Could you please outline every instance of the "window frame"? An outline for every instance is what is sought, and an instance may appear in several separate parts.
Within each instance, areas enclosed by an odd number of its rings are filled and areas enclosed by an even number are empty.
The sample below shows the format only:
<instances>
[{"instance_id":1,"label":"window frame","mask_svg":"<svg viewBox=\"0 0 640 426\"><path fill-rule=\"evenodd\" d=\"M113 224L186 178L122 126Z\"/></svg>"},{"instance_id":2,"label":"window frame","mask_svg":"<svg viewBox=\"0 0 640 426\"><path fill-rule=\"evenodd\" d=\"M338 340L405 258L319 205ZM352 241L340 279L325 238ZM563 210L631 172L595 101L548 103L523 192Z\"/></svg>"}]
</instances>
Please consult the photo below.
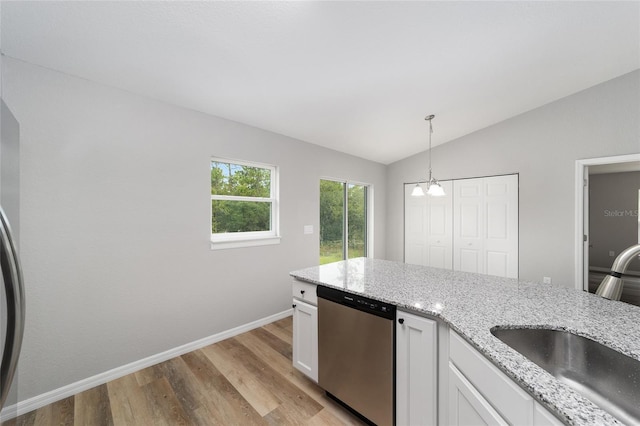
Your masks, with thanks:
<instances>
[{"instance_id":1,"label":"window frame","mask_svg":"<svg viewBox=\"0 0 640 426\"><path fill-rule=\"evenodd\" d=\"M270 197L258 197L244 196L222 195L211 194L211 201L217 200L222 201L256 202L271 203L270 226L270 231L258 231L215 233L211 232L210 242L212 250L246 247L279 244L281 239L279 231L279 168L274 165L212 156L210 159L210 167L213 162L224 163L255 168L265 169L270 171ZM209 225L211 231L211 221L213 213L212 208L210 203Z\"/></svg>"},{"instance_id":2,"label":"window frame","mask_svg":"<svg viewBox=\"0 0 640 426\"><path fill-rule=\"evenodd\" d=\"M374 194L374 184L355 180L343 179L332 177L320 176L318 183L323 180L337 182L343 184L343 196L344 203L343 210L344 214L343 223L343 261L348 259L348 185L354 185L365 187L365 257L370 259L374 257ZM320 233L320 222L318 229Z\"/></svg>"}]
</instances>

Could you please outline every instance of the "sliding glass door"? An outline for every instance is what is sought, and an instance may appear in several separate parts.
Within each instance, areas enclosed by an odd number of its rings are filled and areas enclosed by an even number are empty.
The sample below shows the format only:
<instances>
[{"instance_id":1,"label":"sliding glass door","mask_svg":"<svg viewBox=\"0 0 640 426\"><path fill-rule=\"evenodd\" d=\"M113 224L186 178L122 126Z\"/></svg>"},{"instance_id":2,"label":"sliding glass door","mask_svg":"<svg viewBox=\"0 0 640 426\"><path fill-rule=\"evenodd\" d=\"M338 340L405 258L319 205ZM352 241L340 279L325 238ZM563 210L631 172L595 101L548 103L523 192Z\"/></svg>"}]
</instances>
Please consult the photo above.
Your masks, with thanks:
<instances>
[{"instance_id":1,"label":"sliding glass door","mask_svg":"<svg viewBox=\"0 0 640 426\"><path fill-rule=\"evenodd\" d=\"M351 258L367 256L367 205L368 185L332 180L320 180L320 264L333 262Z\"/></svg>"}]
</instances>

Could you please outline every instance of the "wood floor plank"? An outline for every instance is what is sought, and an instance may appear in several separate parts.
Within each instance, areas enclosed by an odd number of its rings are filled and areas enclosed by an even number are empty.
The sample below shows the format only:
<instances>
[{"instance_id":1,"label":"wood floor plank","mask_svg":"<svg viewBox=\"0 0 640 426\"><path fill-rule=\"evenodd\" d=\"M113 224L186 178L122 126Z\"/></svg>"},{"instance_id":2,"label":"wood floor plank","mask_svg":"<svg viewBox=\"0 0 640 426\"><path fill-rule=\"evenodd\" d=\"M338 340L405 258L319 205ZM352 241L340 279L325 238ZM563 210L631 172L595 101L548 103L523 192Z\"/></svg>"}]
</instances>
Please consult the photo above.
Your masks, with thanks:
<instances>
[{"instance_id":1,"label":"wood floor plank","mask_svg":"<svg viewBox=\"0 0 640 426\"><path fill-rule=\"evenodd\" d=\"M70 426L74 425L75 419L75 397L72 396L56 402L52 404L53 412L52 411L53 423L51 424ZM109 402L107 397L107 400L101 403L108 406ZM101 388L101 393L103 390Z\"/></svg>"},{"instance_id":2,"label":"wood floor plank","mask_svg":"<svg viewBox=\"0 0 640 426\"><path fill-rule=\"evenodd\" d=\"M107 384L112 410L114 424L119 425L131 425L144 424L151 418L151 414L148 402L144 392L139 385L134 374L130 374L112 381Z\"/></svg>"},{"instance_id":3,"label":"wood floor plank","mask_svg":"<svg viewBox=\"0 0 640 426\"><path fill-rule=\"evenodd\" d=\"M139 385L140 386L144 386L150 383L162 378L162 373L156 369L155 365L143 369L134 373L133 373Z\"/></svg>"},{"instance_id":4,"label":"wood floor plank","mask_svg":"<svg viewBox=\"0 0 640 426\"><path fill-rule=\"evenodd\" d=\"M74 423L82 425L94 425L109 426L113 425L113 421L107 387L106 385L101 385L75 395L74 403Z\"/></svg>"},{"instance_id":5,"label":"wood floor plank","mask_svg":"<svg viewBox=\"0 0 640 426\"><path fill-rule=\"evenodd\" d=\"M299 420L304 421L314 415L322 409L322 406L307 394L287 380L276 370L261 359L254 353L236 339L232 337L219 344L235 357L250 376L258 378L259 381L263 383L272 395L277 395L282 402L281 410L291 411Z\"/></svg>"},{"instance_id":6,"label":"wood floor plank","mask_svg":"<svg viewBox=\"0 0 640 426\"><path fill-rule=\"evenodd\" d=\"M280 354L291 364L292 362L292 348L290 344L283 340L278 337L272 333L262 328L259 328L243 334L246 335L255 335ZM235 336L240 338L242 336Z\"/></svg>"},{"instance_id":7,"label":"wood floor plank","mask_svg":"<svg viewBox=\"0 0 640 426\"><path fill-rule=\"evenodd\" d=\"M37 410L34 421L34 426L45 426L53 424L53 403Z\"/></svg>"},{"instance_id":8,"label":"wood floor plank","mask_svg":"<svg viewBox=\"0 0 640 426\"><path fill-rule=\"evenodd\" d=\"M36 414L37 410L32 411L24 414L12 419L0 423L3 426L33 426L35 423Z\"/></svg>"},{"instance_id":9,"label":"wood floor plank","mask_svg":"<svg viewBox=\"0 0 640 426\"><path fill-rule=\"evenodd\" d=\"M290 316L284 319L276 322L267 324L261 328L265 330L270 332L284 341L290 345L292 344L292 321Z\"/></svg>"},{"instance_id":10,"label":"wood floor plank","mask_svg":"<svg viewBox=\"0 0 640 426\"><path fill-rule=\"evenodd\" d=\"M323 389L300 372L294 368L290 360L285 358L276 350L270 344L271 339L264 339L264 334L253 330L235 337L235 338L279 372L284 378L302 390L320 404L333 416L339 419L342 424L348 424L359 425L365 424L347 411L333 400L327 397Z\"/></svg>"},{"instance_id":11,"label":"wood floor plank","mask_svg":"<svg viewBox=\"0 0 640 426\"><path fill-rule=\"evenodd\" d=\"M306 422L300 422L293 413L288 410L286 410L284 405L281 405L269 413L264 417L265 422L269 425L276 426L285 425L306 424Z\"/></svg>"},{"instance_id":12,"label":"wood floor plank","mask_svg":"<svg viewBox=\"0 0 640 426\"><path fill-rule=\"evenodd\" d=\"M197 392L191 384L190 375L190 370L184 365L184 361L178 357L159 364L154 367L162 372L162 376L166 378L171 386L178 400L179 400L185 411L197 409L201 405L198 399Z\"/></svg>"},{"instance_id":13,"label":"wood floor plank","mask_svg":"<svg viewBox=\"0 0 640 426\"><path fill-rule=\"evenodd\" d=\"M180 403L176 397L169 383L166 378L162 377L147 384L143 387L150 406L151 420L148 424L157 425L165 425L169 426L176 425L190 425L189 420Z\"/></svg>"},{"instance_id":14,"label":"wood floor plank","mask_svg":"<svg viewBox=\"0 0 640 426\"><path fill-rule=\"evenodd\" d=\"M228 424L259 425L264 423L262 417L219 370L201 350L198 350L181 356L201 385L202 391L206 396L204 404L212 417L211 421L215 424Z\"/></svg>"},{"instance_id":15,"label":"wood floor plank","mask_svg":"<svg viewBox=\"0 0 640 426\"><path fill-rule=\"evenodd\" d=\"M365 423L351 415L345 416L343 412L331 409L325 407L307 422L307 426L340 426L349 424L350 425L365 425Z\"/></svg>"},{"instance_id":16,"label":"wood floor plank","mask_svg":"<svg viewBox=\"0 0 640 426\"><path fill-rule=\"evenodd\" d=\"M267 384L262 382L259 377L254 377L225 346L220 344L224 342L219 342L201 349L201 350L210 360L216 367L251 405L262 417L276 408L281 404L281 400L272 394Z\"/></svg>"}]
</instances>

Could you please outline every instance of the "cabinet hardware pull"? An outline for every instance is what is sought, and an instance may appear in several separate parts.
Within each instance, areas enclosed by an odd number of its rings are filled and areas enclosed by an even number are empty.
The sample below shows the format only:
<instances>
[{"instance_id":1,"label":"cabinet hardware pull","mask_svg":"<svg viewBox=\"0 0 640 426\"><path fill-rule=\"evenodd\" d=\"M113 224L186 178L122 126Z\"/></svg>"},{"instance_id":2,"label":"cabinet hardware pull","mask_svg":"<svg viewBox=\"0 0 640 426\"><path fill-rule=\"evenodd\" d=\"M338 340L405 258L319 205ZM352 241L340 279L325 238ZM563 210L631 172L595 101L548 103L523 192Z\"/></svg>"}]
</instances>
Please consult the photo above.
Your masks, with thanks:
<instances>
[{"instance_id":1,"label":"cabinet hardware pull","mask_svg":"<svg viewBox=\"0 0 640 426\"><path fill-rule=\"evenodd\" d=\"M404 320L405 319L402 318L398 319L398 322L401 324L405 323L404 322Z\"/></svg>"},{"instance_id":2,"label":"cabinet hardware pull","mask_svg":"<svg viewBox=\"0 0 640 426\"><path fill-rule=\"evenodd\" d=\"M300 291L303 296L305 292L305 291L306 290L302 290Z\"/></svg>"},{"instance_id":3,"label":"cabinet hardware pull","mask_svg":"<svg viewBox=\"0 0 640 426\"><path fill-rule=\"evenodd\" d=\"M298 305L294 304L293 303L292 308L296 308L296 306Z\"/></svg>"}]
</instances>

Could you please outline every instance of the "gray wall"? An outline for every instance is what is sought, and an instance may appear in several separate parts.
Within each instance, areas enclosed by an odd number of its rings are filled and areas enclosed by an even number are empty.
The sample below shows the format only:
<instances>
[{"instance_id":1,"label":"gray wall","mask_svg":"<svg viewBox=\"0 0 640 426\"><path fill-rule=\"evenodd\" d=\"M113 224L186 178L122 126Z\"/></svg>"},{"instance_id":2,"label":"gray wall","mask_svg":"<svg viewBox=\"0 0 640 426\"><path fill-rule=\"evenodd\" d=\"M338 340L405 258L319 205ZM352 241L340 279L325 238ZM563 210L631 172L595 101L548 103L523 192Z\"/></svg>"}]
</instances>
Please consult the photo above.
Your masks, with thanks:
<instances>
[{"instance_id":1,"label":"gray wall","mask_svg":"<svg viewBox=\"0 0 640 426\"><path fill-rule=\"evenodd\" d=\"M622 173L610 173L593 175L589 176L589 224L590 234L589 265L609 269L615 258L621 251L630 246L639 243L638 229L640 225L638 215L638 199L640 187L640 172L626 172ZM640 272L640 260L636 259L629 265L629 270ZM614 251L613 256L609 256L609 251Z\"/></svg>"},{"instance_id":2,"label":"gray wall","mask_svg":"<svg viewBox=\"0 0 640 426\"><path fill-rule=\"evenodd\" d=\"M574 251L575 239L574 184L575 160L635 153L640 152L640 71L635 71L473 133L433 149L433 172L439 180L513 173L519 173L519 238L520 254L519 275L521 279L541 281L543 276L551 277L554 284L570 287L574 286ZM387 259L403 260L403 183L424 179L427 173L427 156L424 152L389 165L387 172ZM436 114L433 138L437 142L439 111L427 111Z\"/></svg>"},{"instance_id":3,"label":"gray wall","mask_svg":"<svg viewBox=\"0 0 640 426\"><path fill-rule=\"evenodd\" d=\"M22 256L27 298L27 325L19 373L19 400L23 400L91 376L199 339L287 310L291 307L291 281L288 271L318 264L319 180L321 176L347 179L374 184L375 257L385 258L386 166L230 121L150 100L4 57L4 96L21 125L21 206ZM278 165L280 169L280 217L282 240L280 245L210 251L210 159L212 155ZM303 235L303 226L314 224L315 234Z\"/></svg>"}]
</instances>

